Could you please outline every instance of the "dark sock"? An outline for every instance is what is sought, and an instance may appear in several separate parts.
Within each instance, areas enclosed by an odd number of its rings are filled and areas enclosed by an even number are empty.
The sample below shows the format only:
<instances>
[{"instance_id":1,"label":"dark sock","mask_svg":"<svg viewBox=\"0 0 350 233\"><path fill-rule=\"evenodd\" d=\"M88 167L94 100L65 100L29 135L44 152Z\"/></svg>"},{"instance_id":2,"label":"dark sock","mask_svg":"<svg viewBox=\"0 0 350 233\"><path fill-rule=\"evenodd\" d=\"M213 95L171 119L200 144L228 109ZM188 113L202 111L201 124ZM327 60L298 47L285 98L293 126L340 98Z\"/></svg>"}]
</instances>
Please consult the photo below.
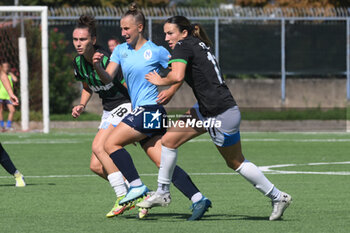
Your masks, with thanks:
<instances>
[{"instance_id":1,"label":"dark sock","mask_svg":"<svg viewBox=\"0 0 350 233\"><path fill-rule=\"evenodd\" d=\"M201 191L196 187L187 173L178 166L176 166L173 173L172 182L175 186L177 188L187 197L191 200L191 197L195 194Z\"/></svg>"},{"instance_id":2,"label":"dark sock","mask_svg":"<svg viewBox=\"0 0 350 233\"><path fill-rule=\"evenodd\" d=\"M14 175L17 169L16 168L12 162L9 156L5 150L0 143L0 162L1 164L9 174Z\"/></svg>"},{"instance_id":3,"label":"dark sock","mask_svg":"<svg viewBox=\"0 0 350 233\"><path fill-rule=\"evenodd\" d=\"M132 159L129 153L123 148L122 148L110 154L110 156L114 163L118 168L129 183L139 178L140 178L138 173L135 167Z\"/></svg>"}]
</instances>

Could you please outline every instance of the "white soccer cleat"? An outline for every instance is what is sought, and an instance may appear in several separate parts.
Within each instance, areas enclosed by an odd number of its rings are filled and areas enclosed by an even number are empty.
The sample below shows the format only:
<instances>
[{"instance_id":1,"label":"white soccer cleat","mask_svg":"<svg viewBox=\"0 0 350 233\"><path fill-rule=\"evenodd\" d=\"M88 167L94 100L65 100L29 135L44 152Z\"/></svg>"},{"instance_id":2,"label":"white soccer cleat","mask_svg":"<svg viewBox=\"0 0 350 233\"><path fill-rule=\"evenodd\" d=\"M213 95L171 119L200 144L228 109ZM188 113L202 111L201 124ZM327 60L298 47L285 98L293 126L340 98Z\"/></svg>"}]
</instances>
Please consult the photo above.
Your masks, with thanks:
<instances>
[{"instance_id":1,"label":"white soccer cleat","mask_svg":"<svg viewBox=\"0 0 350 233\"><path fill-rule=\"evenodd\" d=\"M16 187L25 187L26 185L25 181L24 180L24 176L20 173L18 172L14 174L14 175L16 182Z\"/></svg>"},{"instance_id":2,"label":"white soccer cleat","mask_svg":"<svg viewBox=\"0 0 350 233\"><path fill-rule=\"evenodd\" d=\"M168 206L171 202L171 198L170 193L162 194L156 192L154 193L153 193L148 197L145 198L145 200L137 204L138 207L145 208L150 208L158 206L162 206L164 207Z\"/></svg>"},{"instance_id":3,"label":"white soccer cleat","mask_svg":"<svg viewBox=\"0 0 350 233\"><path fill-rule=\"evenodd\" d=\"M290 204L292 202L292 198L289 194L282 192L281 191L281 196L280 200L276 201L272 201L272 204L273 210L269 218L270 221L276 220L281 218L283 214L286 209Z\"/></svg>"}]
</instances>

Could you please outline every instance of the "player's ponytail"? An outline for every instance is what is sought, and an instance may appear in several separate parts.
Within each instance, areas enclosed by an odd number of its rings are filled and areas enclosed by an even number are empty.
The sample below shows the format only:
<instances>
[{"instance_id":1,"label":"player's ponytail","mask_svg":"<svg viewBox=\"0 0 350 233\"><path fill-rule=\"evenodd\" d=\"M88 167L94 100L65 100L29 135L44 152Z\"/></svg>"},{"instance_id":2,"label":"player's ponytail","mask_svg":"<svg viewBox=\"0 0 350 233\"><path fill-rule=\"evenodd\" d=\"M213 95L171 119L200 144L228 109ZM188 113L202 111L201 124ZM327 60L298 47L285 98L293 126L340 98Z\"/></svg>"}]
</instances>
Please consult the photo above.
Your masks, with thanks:
<instances>
[{"instance_id":1,"label":"player's ponytail","mask_svg":"<svg viewBox=\"0 0 350 233\"><path fill-rule=\"evenodd\" d=\"M164 22L166 23L175 24L178 28L180 32L184 32L182 31L187 30L188 34L198 38L203 42L209 47L213 44L212 43L204 30L201 25L197 24L190 25L192 24L190 22L186 17L182 16L174 16L169 18Z\"/></svg>"},{"instance_id":2,"label":"player's ponytail","mask_svg":"<svg viewBox=\"0 0 350 233\"><path fill-rule=\"evenodd\" d=\"M199 24L192 24L192 34L193 36L198 38L203 42L209 47L212 46L212 43L205 31L203 27Z\"/></svg>"}]
</instances>

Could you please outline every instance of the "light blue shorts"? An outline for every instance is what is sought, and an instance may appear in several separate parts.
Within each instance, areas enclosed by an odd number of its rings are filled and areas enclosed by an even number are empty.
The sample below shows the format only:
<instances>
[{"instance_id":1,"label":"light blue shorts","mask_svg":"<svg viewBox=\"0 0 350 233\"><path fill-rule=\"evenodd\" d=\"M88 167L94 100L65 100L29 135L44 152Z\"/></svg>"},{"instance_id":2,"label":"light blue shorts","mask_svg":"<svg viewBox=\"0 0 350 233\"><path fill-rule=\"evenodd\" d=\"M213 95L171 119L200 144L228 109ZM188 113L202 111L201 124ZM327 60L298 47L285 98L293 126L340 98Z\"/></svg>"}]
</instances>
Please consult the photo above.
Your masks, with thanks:
<instances>
[{"instance_id":1,"label":"light blue shorts","mask_svg":"<svg viewBox=\"0 0 350 233\"><path fill-rule=\"evenodd\" d=\"M240 135L239 126L240 128L241 115L238 106L231 107L224 112L216 116L212 117L204 117L199 111L199 107L197 103L192 107L196 110L199 120L206 121L210 121L215 122L215 126L211 125L211 127L207 127L206 129L210 135L213 141L217 146L224 147L230 146L236 144L240 139Z\"/></svg>"}]
</instances>

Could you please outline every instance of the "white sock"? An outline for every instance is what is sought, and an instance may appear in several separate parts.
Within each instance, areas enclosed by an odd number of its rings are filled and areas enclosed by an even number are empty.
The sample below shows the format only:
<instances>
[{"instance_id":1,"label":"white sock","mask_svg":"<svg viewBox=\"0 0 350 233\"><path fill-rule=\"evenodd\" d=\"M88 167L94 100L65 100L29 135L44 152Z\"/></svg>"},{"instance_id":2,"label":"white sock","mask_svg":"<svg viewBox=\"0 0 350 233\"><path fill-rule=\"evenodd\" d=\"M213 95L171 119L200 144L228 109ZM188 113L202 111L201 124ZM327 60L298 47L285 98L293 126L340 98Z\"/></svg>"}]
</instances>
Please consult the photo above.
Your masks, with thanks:
<instances>
[{"instance_id":1,"label":"white sock","mask_svg":"<svg viewBox=\"0 0 350 233\"><path fill-rule=\"evenodd\" d=\"M265 195L266 195L270 194L274 187L274 186L265 176L256 165L247 160L245 160L236 171L252 184L257 189Z\"/></svg>"},{"instance_id":2,"label":"white sock","mask_svg":"<svg viewBox=\"0 0 350 233\"><path fill-rule=\"evenodd\" d=\"M114 190L118 198L119 197L125 195L127 192L127 188L124 181L122 173L119 171L117 172L115 172L108 175L107 178L109 180L110 184Z\"/></svg>"},{"instance_id":3,"label":"white sock","mask_svg":"<svg viewBox=\"0 0 350 233\"><path fill-rule=\"evenodd\" d=\"M177 149L173 149L162 146L161 155L161 160L158 177L158 183L165 184L171 184L171 182L174 170L176 165L177 159Z\"/></svg>"},{"instance_id":4,"label":"white sock","mask_svg":"<svg viewBox=\"0 0 350 233\"><path fill-rule=\"evenodd\" d=\"M135 187L135 186L139 186L143 184L140 178L138 178L136 179L132 181L131 181L129 185Z\"/></svg>"},{"instance_id":5,"label":"white sock","mask_svg":"<svg viewBox=\"0 0 350 233\"><path fill-rule=\"evenodd\" d=\"M129 182L125 179L124 180L125 184L128 190L130 187L130 186Z\"/></svg>"},{"instance_id":6,"label":"white sock","mask_svg":"<svg viewBox=\"0 0 350 233\"><path fill-rule=\"evenodd\" d=\"M199 201L203 198L203 194L202 196L201 192L198 192L192 196L191 199L192 202L195 203Z\"/></svg>"},{"instance_id":7,"label":"white sock","mask_svg":"<svg viewBox=\"0 0 350 233\"><path fill-rule=\"evenodd\" d=\"M280 200L281 195L281 191L275 187L274 186L270 193L269 193L265 196L268 196L271 200L276 201Z\"/></svg>"},{"instance_id":8,"label":"white sock","mask_svg":"<svg viewBox=\"0 0 350 233\"><path fill-rule=\"evenodd\" d=\"M170 193L170 184L164 184L158 183L158 187L156 192L160 194L163 194Z\"/></svg>"}]
</instances>

